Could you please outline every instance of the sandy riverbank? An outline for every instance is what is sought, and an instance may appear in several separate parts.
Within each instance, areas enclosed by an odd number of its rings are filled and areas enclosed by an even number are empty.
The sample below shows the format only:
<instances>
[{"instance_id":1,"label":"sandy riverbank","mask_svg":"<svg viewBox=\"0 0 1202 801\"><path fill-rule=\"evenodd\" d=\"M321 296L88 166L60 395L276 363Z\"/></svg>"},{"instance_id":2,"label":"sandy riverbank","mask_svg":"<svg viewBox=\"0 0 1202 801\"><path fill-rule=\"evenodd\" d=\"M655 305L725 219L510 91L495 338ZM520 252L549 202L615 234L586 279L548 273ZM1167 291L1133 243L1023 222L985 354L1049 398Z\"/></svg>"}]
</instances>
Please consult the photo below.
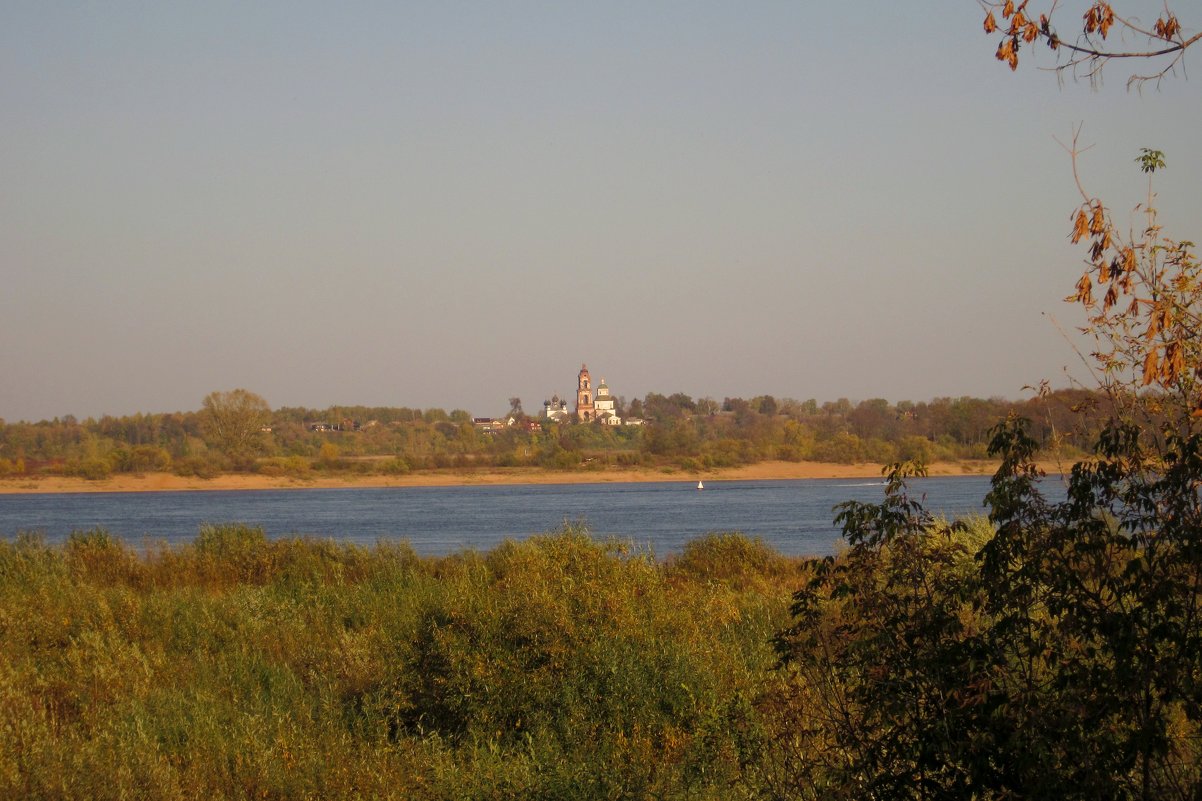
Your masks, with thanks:
<instances>
[{"instance_id":1,"label":"sandy riverbank","mask_svg":"<svg viewBox=\"0 0 1202 801\"><path fill-rule=\"evenodd\" d=\"M124 474L97 481L68 477L11 478L0 480L0 494L30 493L181 491L192 490L250 490L308 488L345 488L541 484L694 481L808 479L837 478L876 478L881 476L881 466L869 463L848 465L813 462L765 462L741 467L706 471L697 473L665 468L643 468L567 471L554 471L536 468L510 468L506 469L425 471L403 476L364 475L320 476L304 479L255 475L224 475L209 479L177 476L169 473ZM935 476L968 475L991 475L998 463L989 461L962 461L932 464L928 473ZM1056 465L1044 465L1049 473L1059 472Z\"/></svg>"}]
</instances>

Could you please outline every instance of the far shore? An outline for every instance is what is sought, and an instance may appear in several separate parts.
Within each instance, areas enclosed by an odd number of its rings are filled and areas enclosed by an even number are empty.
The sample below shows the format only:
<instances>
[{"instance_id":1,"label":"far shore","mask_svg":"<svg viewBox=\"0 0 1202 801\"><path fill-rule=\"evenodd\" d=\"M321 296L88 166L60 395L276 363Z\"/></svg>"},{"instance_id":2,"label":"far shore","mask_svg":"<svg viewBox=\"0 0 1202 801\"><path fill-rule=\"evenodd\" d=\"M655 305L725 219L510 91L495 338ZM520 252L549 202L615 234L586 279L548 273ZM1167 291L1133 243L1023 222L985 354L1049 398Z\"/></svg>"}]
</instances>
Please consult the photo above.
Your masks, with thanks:
<instances>
[{"instance_id":1,"label":"far shore","mask_svg":"<svg viewBox=\"0 0 1202 801\"><path fill-rule=\"evenodd\" d=\"M498 468L475 470L442 470L420 471L401 476L352 474L301 478L252 474L226 474L207 479L179 476L168 473L123 474L100 480L58 476L16 477L0 479L0 494L43 493L262 490L509 485L580 484L638 482L769 480L878 478L882 476L882 465L868 463L853 464L771 461L738 467L695 472L671 468L611 468L595 470L559 471L536 468ZM965 460L954 462L939 462L928 466L928 475L935 476L992 475L999 465L994 461ZM1043 469L1050 474L1062 472L1059 464L1043 464Z\"/></svg>"}]
</instances>

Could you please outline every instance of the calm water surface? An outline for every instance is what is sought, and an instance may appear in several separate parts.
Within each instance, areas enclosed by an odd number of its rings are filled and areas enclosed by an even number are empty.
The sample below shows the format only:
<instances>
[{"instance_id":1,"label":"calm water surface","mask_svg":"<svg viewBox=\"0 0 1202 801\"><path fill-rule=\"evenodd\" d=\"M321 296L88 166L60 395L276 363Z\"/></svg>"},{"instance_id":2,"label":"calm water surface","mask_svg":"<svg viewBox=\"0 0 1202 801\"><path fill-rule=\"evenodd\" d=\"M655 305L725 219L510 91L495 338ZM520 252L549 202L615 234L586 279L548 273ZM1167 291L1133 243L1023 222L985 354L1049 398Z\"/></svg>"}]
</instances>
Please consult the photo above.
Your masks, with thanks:
<instances>
[{"instance_id":1,"label":"calm water surface","mask_svg":"<svg viewBox=\"0 0 1202 801\"><path fill-rule=\"evenodd\" d=\"M781 553L796 555L826 555L841 543L831 507L845 500L876 502L884 496L880 481L845 480L716 481L699 491L689 482L427 488L397 488L0 495L0 536L10 537L21 531L40 531L50 543L63 541L71 531L101 527L135 545L149 541L182 544L193 540L204 523L240 522L262 527L270 537L305 535L370 545L379 540L406 540L422 555L443 555L464 549L489 550L507 538L519 539L558 528L565 521L585 521L595 537L617 537L652 549L659 557L680 551L687 541L714 531L738 531L761 538ZM935 477L912 482L912 494L926 496L928 508L952 517L981 513L988 477Z\"/></svg>"}]
</instances>

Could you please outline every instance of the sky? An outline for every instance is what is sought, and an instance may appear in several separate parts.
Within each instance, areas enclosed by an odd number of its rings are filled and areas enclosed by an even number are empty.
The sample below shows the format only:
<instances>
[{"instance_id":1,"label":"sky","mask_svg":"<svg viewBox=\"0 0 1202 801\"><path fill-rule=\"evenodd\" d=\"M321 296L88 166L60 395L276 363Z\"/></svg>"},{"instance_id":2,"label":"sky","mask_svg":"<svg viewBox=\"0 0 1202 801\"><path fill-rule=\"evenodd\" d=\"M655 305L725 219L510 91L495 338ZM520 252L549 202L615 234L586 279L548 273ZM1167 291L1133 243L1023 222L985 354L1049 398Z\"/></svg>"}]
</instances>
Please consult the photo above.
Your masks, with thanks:
<instances>
[{"instance_id":1,"label":"sky","mask_svg":"<svg viewBox=\"0 0 1202 801\"><path fill-rule=\"evenodd\" d=\"M1027 54L1015 74L995 60L977 3L622 2L107 3L9 3L0 36L0 419L21 420L195 410L208 392L246 387L276 407L350 405L462 408L483 416L503 413L516 395L532 413L553 393L572 397L581 363L627 400L653 392L725 397L922 400L945 396L1025 398L1025 385L1088 380L1073 347L1081 313L1063 300L1080 274L1082 251L1068 243L1069 217L1080 201L1063 143L1082 125L1081 180L1124 217L1148 189L1133 160L1143 146L1165 151L1168 167L1155 183L1167 233L1196 240L1202 214L1199 79L1186 72L1140 92L1128 91L1122 64L1111 64L1101 87L1054 76L1050 57ZM1153 21L1158 2L1124 3ZM1068 2L1062 26L1080 16Z\"/></svg>"}]
</instances>

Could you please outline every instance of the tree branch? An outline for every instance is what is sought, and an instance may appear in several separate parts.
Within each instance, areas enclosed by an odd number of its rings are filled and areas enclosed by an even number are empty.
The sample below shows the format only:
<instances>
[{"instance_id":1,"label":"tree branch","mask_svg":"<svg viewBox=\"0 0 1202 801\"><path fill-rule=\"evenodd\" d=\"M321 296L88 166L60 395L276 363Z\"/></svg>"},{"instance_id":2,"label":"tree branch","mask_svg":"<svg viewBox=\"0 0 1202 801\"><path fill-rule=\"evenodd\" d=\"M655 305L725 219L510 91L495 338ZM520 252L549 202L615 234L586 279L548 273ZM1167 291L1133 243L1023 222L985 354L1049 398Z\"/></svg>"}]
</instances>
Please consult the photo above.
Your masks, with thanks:
<instances>
[{"instance_id":1,"label":"tree branch","mask_svg":"<svg viewBox=\"0 0 1202 801\"><path fill-rule=\"evenodd\" d=\"M1092 81L1099 80L1105 64L1114 59L1151 61L1168 57L1168 62L1161 70L1148 74L1132 74L1128 80L1128 88L1150 81L1160 81L1181 63L1187 50L1202 40L1202 32L1186 38L1176 17L1166 4L1163 14L1151 29L1146 29L1131 18L1118 16L1108 0L1091 0L1083 19L1082 31L1075 43L1063 41L1051 24L1059 6L1059 0L1052 0L1047 12L1038 15L1038 21L1026 13L1030 0L1023 0L1016 5L1015 0L977 0L986 14L984 28L987 35L999 31L1002 36L995 55L1013 69L1017 68L1019 48L1023 45L1041 41L1054 51L1065 51L1062 62L1050 69L1058 73L1088 65L1083 74ZM1149 43L1145 49L1109 50L1105 43L1110 29L1116 27L1146 38ZM1000 26L994 12L1001 15L1003 21Z\"/></svg>"}]
</instances>

